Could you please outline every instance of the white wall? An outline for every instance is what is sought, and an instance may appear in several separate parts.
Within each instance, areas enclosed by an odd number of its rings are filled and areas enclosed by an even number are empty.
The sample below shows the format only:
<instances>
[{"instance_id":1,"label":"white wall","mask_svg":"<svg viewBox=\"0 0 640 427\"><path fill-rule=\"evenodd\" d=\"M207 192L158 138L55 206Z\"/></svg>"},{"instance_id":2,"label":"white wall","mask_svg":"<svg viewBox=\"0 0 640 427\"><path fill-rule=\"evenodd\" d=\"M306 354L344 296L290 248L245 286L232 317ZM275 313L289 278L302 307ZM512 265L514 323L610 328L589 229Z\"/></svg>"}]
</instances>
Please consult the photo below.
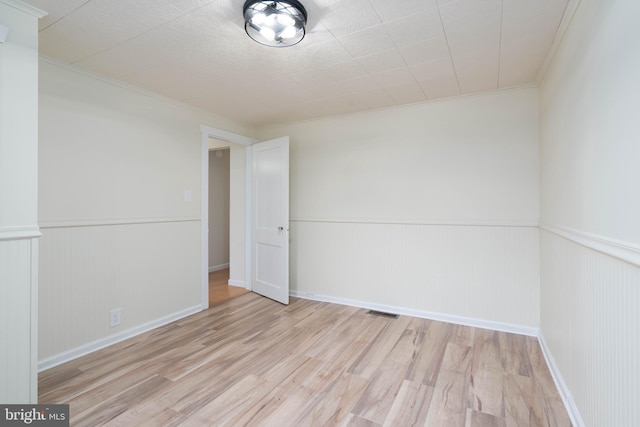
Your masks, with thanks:
<instances>
[{"instance_id":1,"label":"white wall","mask_svg":"<svg viewBox=\"0 0 640 427\"><path fill-rule=\"evenodd\" d=\"M245 287L246 249L246 156L247 146L240 144L209 138L209 149L222 148L229 148L229 236L229 261L230 275L229 284L236 286Z\"/></svg>"},{"instance_id":2,"label":"white wall","mask_svg":"<svg viewBox=\"0 0 640 427\"><path fill-rule=\"evenodd\" d=\"M0 23L10 29L5 43L0 43L0 403L37 403L37 373L38 239L39 233L37 224L38 96L37 86L38 72L38 19L43 13L20 2L8 0L0 0Z\"/></svg>"},{"instance_id":3,"label":"white wall","mask_svg":"<svg viewBox=\"0 0 640 427\"><path fill-rule=\"evenodd\" d=\"M300 295L312 294L403 307L419 311L535 328L538 324L539 265L538 246L538 171L537 92L534 87L352 115L259 128L260 140L288 134L291 139L291 286Z\"/></svg>"},{"instance_id":4,"label":"white wall","mask_svg":"<svg viewBox=\"0 0 640 427\"><path fill-rule=\"evenodd\" d=\"M632 0L606 1L582 0L540 86L541 182L542 260L541 289L541 331L556 372L566 388L569 403L576 417L581 416L586 426L640 426L640 341L637 336L640 328L640 202L638 187L640 180L640 130L637 123L640 112L640 28L638 22L640 3Z\"/></svg>"},{"instance_id":5,"label":"white wall","mask_svg":"<svg viewBox=\"0 0 640 427\"><path fill-rule=\"evenodd\" d=\"M201 165L201 123L241 134L248 134L252 129L226 119L122 85L113 83L47 60L40 60L40 224L43 231L41 257L40 355L41 366L46 367L144 329L200 309L201 299L200 265ZM109 311L115 308L123 309L123 322L119 327L109 328ZM185 190L191 190L192 202L184 201Z\"/></svg>"},{"instance_id":6,"label":"white wall","mask_svg":"<svg viewBox=\"0 0 640 427\"><path fill-rule=\"evenodd\" d=\"M229 232L230 208L229 204L230 180L230 172L229 168L230 154L230 149L219 149L209 151L209 208L208 212L209 220L209 270L212 271L218 270L229 266Z\"/></svg>"},{"instance_id":7,"label":"white wall","mask_svg":"<svg viewBox=\"0 0 640 427\"><path fill-rule=\"evenodd\" d=\"M1 9L0 24L7 26L10 30L5 43L0 44L0 90L0 176L0 231L14 231L18 228L31 229L37 225L37 149L38 128L34 126L38 118L37 103L38 98L37 87L38 72L37 63L37 50L38 46L37 31L38 17L20 8L17 2L2 0L0 4Z\"/></svg>"},{"instance_id":8,"label":"white wall","mask_svg":"<svg viewBox=\"0 0 640 427\"><path fill-rule=\"evenodd\" d=\"M563 225L640 246L640 222L637 214L640 210L640 197L634 197L638 191L640 149L637 119L640 115L640 102L636 94L640 93L640 80L638 76L640 57L638 42L640 31L636 26L640 6L638 2L626 0L610 1L582 0L567 34L541 86L541 116L544 168L541 182L543 197L541 215L546 223Z\"/></svg>"}]
</instances>

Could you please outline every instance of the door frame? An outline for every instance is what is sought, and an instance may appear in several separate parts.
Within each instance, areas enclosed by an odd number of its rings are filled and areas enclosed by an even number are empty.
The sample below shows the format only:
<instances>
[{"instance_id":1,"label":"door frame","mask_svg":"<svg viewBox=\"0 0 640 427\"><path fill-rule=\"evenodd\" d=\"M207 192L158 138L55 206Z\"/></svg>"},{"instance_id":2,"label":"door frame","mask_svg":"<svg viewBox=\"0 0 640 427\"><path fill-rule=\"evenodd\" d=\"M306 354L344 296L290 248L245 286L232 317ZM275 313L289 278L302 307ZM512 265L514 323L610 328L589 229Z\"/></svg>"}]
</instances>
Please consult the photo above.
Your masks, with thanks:
<instances>
[{"instance_id":1,"label":"door frame","mask_svg":"<svg viewBox=\"0 0 640 427\"><path fill-rule=\"evenodd\" d=\"M258 141L252 138L204 125L200 125L201 133L201 306L202 310L209 309L208 264L208 225L209 179L208 175L209 167L209 137L245 146L245 288L251 291L252 255L252 223L251 219L252 213L252 151L249 147Z\"/></svg>"}]
</instances>

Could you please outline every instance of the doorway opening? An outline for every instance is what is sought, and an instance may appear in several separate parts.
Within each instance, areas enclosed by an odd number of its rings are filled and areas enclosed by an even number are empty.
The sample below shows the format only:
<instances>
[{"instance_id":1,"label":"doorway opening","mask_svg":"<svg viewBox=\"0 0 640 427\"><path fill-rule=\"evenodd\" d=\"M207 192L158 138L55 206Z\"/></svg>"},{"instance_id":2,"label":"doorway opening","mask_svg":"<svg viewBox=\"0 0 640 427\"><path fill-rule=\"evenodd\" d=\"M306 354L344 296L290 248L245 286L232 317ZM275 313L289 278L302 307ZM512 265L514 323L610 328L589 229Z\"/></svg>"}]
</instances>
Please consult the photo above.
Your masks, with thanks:
<instances>
[{"instance_id":1,"label":"doorway opening","mask_svg":"<svg viewBox=\"0 0 640 427\"><path fill-rule=\"evenodd\" d=\"M230 146L230 182L229 285L242 287L287 305L289 297L288 250L289 216L289 137L283 137L259 143L253 139L226 131L201 125L202 142L201 195L201 306L203 310L209 308L209 202L209 150Z\"/></svg>"},{"instance_id":2,"label":"doorway opening","mask_svg":"<svg viewBox=\"0 0 640 427\"><path fill-rule=\"evenodd\" d=\"M251 164L251 153L250 146L257 141L250 138L219 129L201 125L201 157L202 161L201 186L201 291L201 306L203 310L209 308L209 214L209 157L211 149L229 148L230 160L229 217L229 278L226 284L250 291L251 287L250 280L244 279L251 276L250 263L251 258L250 245L251 240L250 217L250 189L246 184L251 182L251 168L246 166Z\"/></svg>"},{"instance_id":3,"label":"doorway opening","mask_svg":"<svg viewBox=\"0 0 640 427\"><path fill-rule=\"evenodd\" d=\"M244 151L244 146L234 147L234 143L209 138L208 195L208 269L209 307L249 292L241 279L243 272L236 271L240 266L236 249L231 243L230 236L232 234L236 237L238 224L233 224L236 229L231 233L231 217L237 218L237 211L244 208L238 205L238 196L242 196L242 188L238 188L237 164L239 159L234 158L234 177L231 176L231 168L232 146L236 158L238 149ZM235 257L232 268L231 257L232 251ZM233 198L233 207L231 203Z\"/></svg>"}]
</instances>

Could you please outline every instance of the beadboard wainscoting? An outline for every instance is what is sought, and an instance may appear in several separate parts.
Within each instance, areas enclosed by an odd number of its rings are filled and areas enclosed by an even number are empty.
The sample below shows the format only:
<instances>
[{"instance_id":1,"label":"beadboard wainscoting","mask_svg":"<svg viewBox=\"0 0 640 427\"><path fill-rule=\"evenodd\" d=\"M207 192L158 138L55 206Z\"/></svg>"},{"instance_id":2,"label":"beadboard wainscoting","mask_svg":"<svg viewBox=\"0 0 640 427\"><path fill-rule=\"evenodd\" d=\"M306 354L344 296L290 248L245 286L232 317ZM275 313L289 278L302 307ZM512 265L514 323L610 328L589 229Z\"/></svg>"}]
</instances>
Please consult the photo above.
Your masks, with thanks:
<instances>
[{"instance_id":1,"label":"beadboard wainscoting","mask_svg":"<svg viewBox=\"0 0 640 427\"><path fill-rule=\"evenodd\" d=\"M561 376L565 383L557 385L566 399L565 403L576 425L605 426L633 426L640 420L640 381L640 362L638 358L640 354L640 314L637 309L640 298L640 270L638 266L606 254L598 239L590 243L581 235L562 235L551 231L555 227L543 227L541 233L541 339L545 353L554 355L549 363L556 380Z\"/></svg>"},{"instance_id":2,"label":"beadboard wainscoting","mask_svg":"<svg viewBox=\"0 0 640 427\"><path fill-rule=\"evenodd\" d=\"M25 237L16 238L14 233L5 230L0 232L0 293L0 366L8 368L0 370L0 403L11 403L37 402L37 324L38 244L37 231L32 238Z\"/></svg>"},{"instance_id":3,"label":"beadboard wainscoting","mask_svg":"<svg viewBox=\"0 0 640 427\"><path fill-rule=\"evenodd\" d=\"M291 289L295 296L372 307L401 307L403 313L535 335L539 322L539 229L532 225L490 225L479 223L417 224L359 222L343 222L294 219L291 223Z\"/></svg>"},{"instance_id":4,"label":"beadboard wainscoting","mask_svg":"<svg viewBox=\"0 0 640 427\"><path fill-rule=\"evenodd\" d=\"M39 317L39 369L46 369L97 349L201 310L200 279L200 223L199 219L167 220L152 219L131 221L68 224L63 226L42 224L42 234L40 252L40 300L47 303L40 304ZM120 326L110 327L110 310L122 309L122 319Z\"/></svg>"}]
</instances>

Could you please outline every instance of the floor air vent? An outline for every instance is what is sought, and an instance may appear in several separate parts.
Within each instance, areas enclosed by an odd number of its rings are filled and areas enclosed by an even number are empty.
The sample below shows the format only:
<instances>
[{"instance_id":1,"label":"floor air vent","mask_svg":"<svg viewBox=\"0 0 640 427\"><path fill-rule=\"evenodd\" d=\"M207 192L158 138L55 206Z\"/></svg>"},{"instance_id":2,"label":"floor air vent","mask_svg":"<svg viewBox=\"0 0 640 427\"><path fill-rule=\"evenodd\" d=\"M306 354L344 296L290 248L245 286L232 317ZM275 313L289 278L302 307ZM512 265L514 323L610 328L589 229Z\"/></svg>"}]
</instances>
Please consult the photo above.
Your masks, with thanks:
<instances>
[{"instance_id":1,"label":"floor air vent","mask_svg":"<svg viewBox=\"0 0 640 427\"><path fill-rule=\"evenodd\" d=\"M397 319L398 317L398 315L396 314L379 311L374 310L370 310L366 312L368 313L367 314L384 317L388 318Z\"/></svg>"}]
</instances>

